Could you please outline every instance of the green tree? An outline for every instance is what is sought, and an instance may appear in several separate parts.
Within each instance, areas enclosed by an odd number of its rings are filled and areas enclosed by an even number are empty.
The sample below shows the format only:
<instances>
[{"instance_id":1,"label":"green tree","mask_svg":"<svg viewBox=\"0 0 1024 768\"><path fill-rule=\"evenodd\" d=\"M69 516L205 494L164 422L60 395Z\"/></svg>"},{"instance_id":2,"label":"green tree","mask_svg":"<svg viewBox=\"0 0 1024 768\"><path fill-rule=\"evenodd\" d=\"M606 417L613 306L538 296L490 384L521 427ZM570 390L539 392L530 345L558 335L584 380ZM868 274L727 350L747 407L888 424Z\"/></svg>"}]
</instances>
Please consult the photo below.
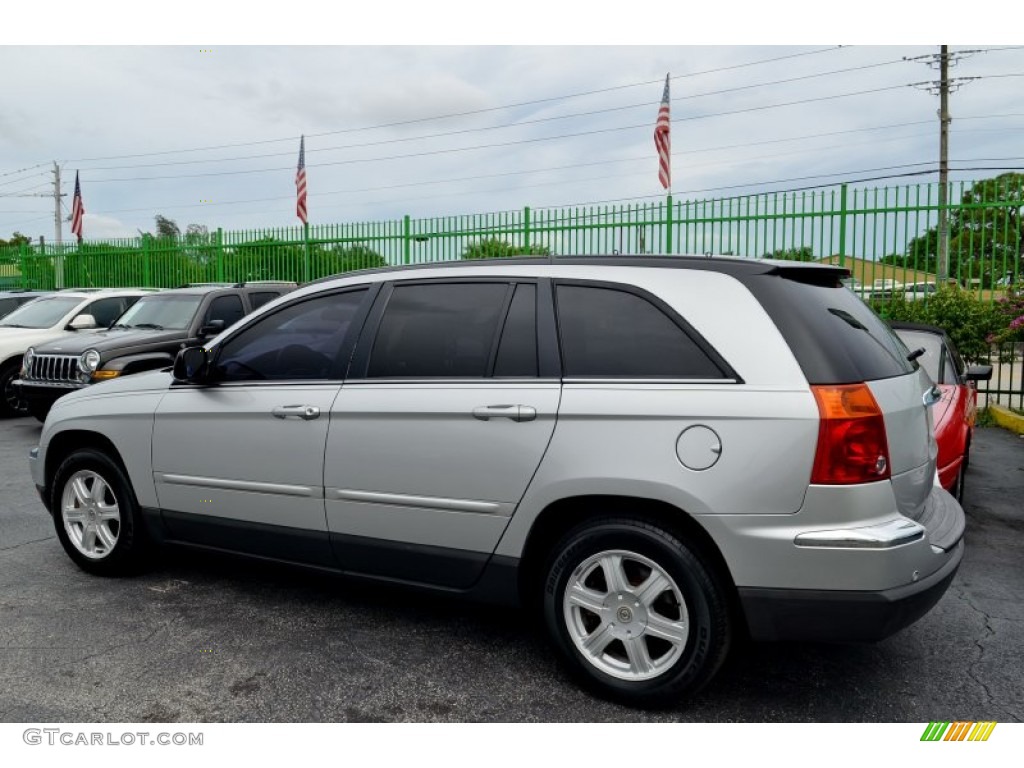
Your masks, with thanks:
<instances>
[{"instance_id":1,"label":"green tree","mask_svg":"<svg viewBox=\"0 0 1024 768\"><path fill-rule=\"evenodd\" d=\"M156 233L156 238L178 238L181 234L180 229L176 222L159 214L155 215Z\"/></svg>"},{"instance_id":2,"label":"green tree","mask_svg":"<svg viewBox=\"0 0 1024 768\"><path fill-rule=\"evenodd\" d=\"M489 238L472 243L465 248L462 258L468 260L478 259L505 258L517 256L550 256L550 249L546 246L535 244L524 246L515 246L505 241L494 238Z\"/></svg>"},{"instance_id":3,"label":"green tree","mask_svg":"<svg viewBox=\"0 0 1024 768\"><path fill-rule=\"evenodd\" d=\"M786 260L803 261L808 262L815 260L811 246L802 246L776 250L770 253L766 253L761 257L767 259Z\"/></svg>"},{"instance_id":4,"label":"green tree","mask_svg":"<svg viewBox=\"0 0 1024 768\"><path fill-rule=\"evenodd\" d=\"M0 246L14 246L27 245L31 244L31 238L17 231L15 231L9 240L0 239Z\"/></svg>"},{"instance_id":5,"label":"green tree","mask_svg":"<svg viewBox=\"0 0 1024 768\"><path fill-rule=\"evenodd\" d=\"M983 287L989 287L1007 272L1019 274L1024 270L1024 231L1021 214L1024 207L1024 173L1006 173L992 178L976 182L961 196L960 205L951 208L949 218L949 274L962 280L979 279ZM908 242L906 253L887 256L881 262L938 273L938 227L933 227Z\"/></svg>"}]
</instances>

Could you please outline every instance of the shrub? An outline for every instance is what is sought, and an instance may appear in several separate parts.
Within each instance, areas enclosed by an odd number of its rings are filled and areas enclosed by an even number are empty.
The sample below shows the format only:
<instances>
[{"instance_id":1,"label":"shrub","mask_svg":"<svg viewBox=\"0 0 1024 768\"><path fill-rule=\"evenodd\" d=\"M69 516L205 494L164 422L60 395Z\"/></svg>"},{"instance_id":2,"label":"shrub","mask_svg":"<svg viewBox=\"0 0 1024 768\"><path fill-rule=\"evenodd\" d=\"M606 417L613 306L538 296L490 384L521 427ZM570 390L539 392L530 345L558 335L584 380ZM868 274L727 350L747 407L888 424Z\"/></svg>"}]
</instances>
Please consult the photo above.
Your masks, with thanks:
<instances>
[{"instance_id":1,"label":"shrub","mask_svg":"<svg viewBox=\"0 0 1024 768\"><path fill-rule=\"evenodd\" d=\"M1007 323L999 306L953 284L941 287L934 295L923 301L908 301L902 296L897 296L881 305L874 307L884 319L930 324L944 329L952 339L963 357L969 362L987 361L990 357L991 345L1000 331L1006 328Z\"/></svg>"}]
</instances>

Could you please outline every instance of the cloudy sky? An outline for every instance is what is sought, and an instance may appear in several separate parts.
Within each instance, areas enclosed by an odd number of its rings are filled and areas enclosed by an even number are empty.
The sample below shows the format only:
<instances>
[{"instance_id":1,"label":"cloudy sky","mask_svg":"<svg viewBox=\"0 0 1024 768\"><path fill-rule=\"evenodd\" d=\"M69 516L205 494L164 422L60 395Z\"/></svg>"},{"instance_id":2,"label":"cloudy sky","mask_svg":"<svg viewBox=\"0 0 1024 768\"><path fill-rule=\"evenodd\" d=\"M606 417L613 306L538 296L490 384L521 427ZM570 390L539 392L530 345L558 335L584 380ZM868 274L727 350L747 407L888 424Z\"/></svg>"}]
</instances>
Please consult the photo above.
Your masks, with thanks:
<instances>
[{"instance_id":1,"label":"cloudy sky","mask_svg":"<svg viewBox=\"0 0 1024 768\"><path fill-rule=\"evenodd\" d=\"M294 174L300 134L305 134L312 224L436 216L612 201L653 201L661 196L652 133L666 72L672 76L673 191L677 199L725 196L927 171L938 167L938 99L925 85L939 76L925 61L939 49L933 45L817 45L423 45L407 33L405 45L224 45L215 29L211 41L176 45L0 46L0 71L7 73L0 119L0 238L17 231L53 239L53 161L60 164L66 216L77 171L82 178L86 238L129 236L154 229L153 215L230 230L296 225ZM1023 45L955 44L956 59L950 158L952 168L1024 167ZM933 173L868 183L901 184L936 180ZM983 178L999 171L965 170L952 178Z\"/></svg>"}]
</instances>

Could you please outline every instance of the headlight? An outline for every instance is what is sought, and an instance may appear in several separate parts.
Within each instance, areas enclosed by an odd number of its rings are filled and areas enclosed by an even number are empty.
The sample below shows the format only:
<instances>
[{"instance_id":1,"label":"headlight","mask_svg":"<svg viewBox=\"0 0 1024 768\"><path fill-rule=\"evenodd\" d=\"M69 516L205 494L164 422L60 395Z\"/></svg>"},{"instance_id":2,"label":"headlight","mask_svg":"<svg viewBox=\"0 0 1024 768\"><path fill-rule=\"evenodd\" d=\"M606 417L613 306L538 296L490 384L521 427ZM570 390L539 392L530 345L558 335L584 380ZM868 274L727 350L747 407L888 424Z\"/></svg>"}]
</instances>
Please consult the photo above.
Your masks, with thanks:
<instances>
[{"instance_id":1,"label":"headlight","mask_svg":"<svg viewBox=\"0 0 1024 768\"><path fill-rule=\"evenodd\" d=\"M21 377L24 378L29 374L35 353L33 348L29 347L26 351L23 357L23 365L21 371Z\"/></svg>"},{"instance_id":2,"label":"headlight","mask_svg":"<svg viewBox=\"0 0 1024 768\"><path fill-rule=\"evenodd\" d=\"M80 370L87 373L91 373L96 370L100 362L100 353L94 349L87 350L80 356L79 363Z\"/></svg>"}]
</instances>

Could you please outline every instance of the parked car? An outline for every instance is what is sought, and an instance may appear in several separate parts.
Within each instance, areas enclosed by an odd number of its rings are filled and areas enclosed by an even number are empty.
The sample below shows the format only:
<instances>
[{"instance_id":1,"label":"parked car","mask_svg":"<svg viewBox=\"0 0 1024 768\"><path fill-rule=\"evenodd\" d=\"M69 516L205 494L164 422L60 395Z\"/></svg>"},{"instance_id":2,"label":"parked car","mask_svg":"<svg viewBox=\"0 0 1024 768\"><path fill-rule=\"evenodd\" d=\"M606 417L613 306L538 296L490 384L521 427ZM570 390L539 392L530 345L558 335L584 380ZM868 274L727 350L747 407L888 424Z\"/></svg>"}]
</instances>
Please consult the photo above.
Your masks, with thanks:
<instances>
[{"instance_id":1,"label":"parked car","mask_svg":"<svg viewBox=\"0 0 1024 768\"><path fill-rule=\"evenodd\" d=\"M0 291L0 318L4 317L22 305L28 302L49 294L49 292L45 292L29 290L12 290L8 291Z\"/></svg>"},{"instance_id":2,"label":"parked car","mask_svg":"<svg viewBox=\"0 0 1024 768\"><path fill-rule=\"evenodd\" d=\"M13 384L32 415L42 422L55 401L65 394L97 382L143 371L170 367L180 346L200 343L216 335L255 309L295 288L295 283L261 283L195 287L165 291L143 297L124 312L108 330L92 334L78 334L28 348L24 354L20 378Z\"/></svg>"},{"instance_id":3,"label":"parked car","mask_svg":"<svg viewBox=\"0 0 1024 768\"><path fill-rule=\"evenodd\" d=\"M937 464L940 484L962 502L964 496L965 474L969 466L970 452L977 412L977 382L991 380L992 365L966 365L948 334L942 329L934 326L904 322L891 322L892 328L943 393L941 399L935 406L934 426L938 452Z\"/></svg>"},{"instance_id":4,"label":"parked car","mask_svg":"<svg viewBox=\"0 0 1024 768\"><path fill-rule=\"evenodd\" d=\"M108 327L126 308L147 292L140 289L111 289L107 290L73 290L59 291L27 303L0 319L0 418L29 414L27 407L14 385L22 366L22 358L28 347L75 334L82 331Z\"/></svg>"},{"instance_id":5,"label":"parked car","mask_svg":"<svg viewBox=\"0 0 1024 768\"><path fill-rule=\"evenodd\" d=\"M908 301L914 301L926 299L934 295L937 290L937 285L932 282L919 282L921 283L905 284L903 287L903 292L904 298Z\"/></svg>"},{"instance_id":6,"label":"parked car","mask_svg":"<svg viewBox=\"0 0 1024 768\"><path fill-rule=\"evenodd\" d=\"M29 457L32 476L69 558L89 572L115 576L144 566L153 544L180 544L225 550L479 599L522 604L538 612L558 656L577 678L603 695L639 705L678 701L711 680L740 631L762 640L878 640L917 620L944 594L963 556L964 514L956 500L935 483L935 447L928 405L938 396L932 383L887 326L839 282L847 270L804 263L673 257L499 259L360 272L308 285L264 307L204 345L181 350L172 369L115 379L67 395L56 402Z\"/></svg>"}]
</instances>

